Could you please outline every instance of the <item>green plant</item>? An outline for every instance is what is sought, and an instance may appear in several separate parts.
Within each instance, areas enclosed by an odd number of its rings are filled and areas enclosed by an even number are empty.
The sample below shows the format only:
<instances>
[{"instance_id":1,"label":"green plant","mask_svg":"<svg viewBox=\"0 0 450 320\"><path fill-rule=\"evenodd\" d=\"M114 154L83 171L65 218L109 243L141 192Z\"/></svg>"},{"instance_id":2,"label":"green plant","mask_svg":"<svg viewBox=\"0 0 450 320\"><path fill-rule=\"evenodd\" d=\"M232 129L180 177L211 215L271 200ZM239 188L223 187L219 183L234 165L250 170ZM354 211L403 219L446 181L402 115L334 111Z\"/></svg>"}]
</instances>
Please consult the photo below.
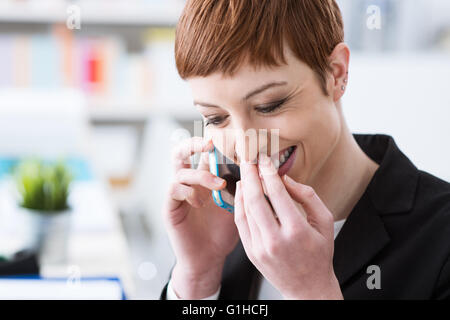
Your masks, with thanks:
<instances>
[{"instance_id":1,"label":"green plant","mask_svg":"<svg viewBox=\"0 0 450 320\"><path fill-rule=\"evenodd\" d=\"M21 198L21 206L25 208L42 211L49 213L53 213L64 210L68 208L67 200L69 191L69 187L73 177L70 171L63 161L59 161L55 163L44 162L40 160L33 159L20 162L15 171L16 182Z\"/></svg>"}]
</instances>

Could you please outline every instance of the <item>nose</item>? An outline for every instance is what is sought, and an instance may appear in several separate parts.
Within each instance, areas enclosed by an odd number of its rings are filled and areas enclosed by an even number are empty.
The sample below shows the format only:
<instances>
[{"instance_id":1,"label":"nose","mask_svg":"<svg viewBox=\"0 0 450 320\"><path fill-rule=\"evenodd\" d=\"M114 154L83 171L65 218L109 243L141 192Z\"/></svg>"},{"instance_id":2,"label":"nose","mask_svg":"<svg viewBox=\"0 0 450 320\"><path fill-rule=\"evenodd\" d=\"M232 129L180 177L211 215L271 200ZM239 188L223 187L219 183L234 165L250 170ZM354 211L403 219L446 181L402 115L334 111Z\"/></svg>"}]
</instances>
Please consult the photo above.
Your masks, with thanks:
<instances>
[{"instance_id":1,"label":"nose","mask_svg":"<svg viewBox=\"0 0 450 320\"><path fill-rule=\"evenodd\" d=\"M252 161L257 155L252 154L251 149L257 149L257 146L252 145L255 139L254 134L257 130L249 120L242 117L234 119L232 127L233 132L232 132L230 141L232 144L233 156L232 158L235 163L239 165L244 159L248 161Z\"/></svg>"},{"instance_id":2,"label":"nose","mask_svg":"<svg viewBox=\"0 0 450 320\"><path fill-rule=\"evenodd\" d=\"M268 141L270 138L267 129L263 128L247 127L242 127L235 130L234 138L235 162L239 164L244 160L248 161L252 163L256 163L259 153L263 153L268 154Z\"/></svg>"}]
</instances>

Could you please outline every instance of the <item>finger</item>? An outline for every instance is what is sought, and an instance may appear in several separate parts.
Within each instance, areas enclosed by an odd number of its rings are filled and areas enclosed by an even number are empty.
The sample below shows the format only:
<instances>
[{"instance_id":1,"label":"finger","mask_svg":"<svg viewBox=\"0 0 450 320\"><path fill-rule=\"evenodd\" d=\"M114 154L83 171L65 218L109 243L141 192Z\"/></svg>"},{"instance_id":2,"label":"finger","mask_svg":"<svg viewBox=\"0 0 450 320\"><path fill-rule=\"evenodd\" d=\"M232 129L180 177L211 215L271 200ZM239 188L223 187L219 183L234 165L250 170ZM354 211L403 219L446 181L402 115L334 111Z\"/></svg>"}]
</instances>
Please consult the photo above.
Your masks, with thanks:
<instances>
[{"instance_id":1,"label":"finger","mask_svg":"<svg viewBox=\"0 0 450 320\"><path fill-rule=\"evenodd\" d=\"M290 223L293 224L306 223L305 219L304 219L287 191L285 186L274 165L271 160L267 155L260 153L258 164L260 173L264 181L269 199L279 219L281 224L286 224Z\"/></svg>"},{"instance_id":2,"label":"finger","mask_svg":"<svg viewBox=\"0 0 450 320\"><path fill-rule=\"evenodd\" d=\"M245 197L244 199L244 212L246 220L248 224L251 240L252 245L251 248L253 251L253 248L257 247L262 245L262 239L260 230L255 220L251 214L249 214L249 210L248 205L245 201ZM241 186L242 188L242 183Z\"/></svg>"},{"instance_id":3,"label":"finger","mask_svg":"<svg viewBox=\"0 0 450 320\"><path fill-rule=\"evenodd\" d=\"M198 170L202 170L209 171L209 156L208 152L203 152L200 157L200 159L199 164L197 168Z\"/></svg>"},{"instance_id":4,"label":"finger","mask_svg":"<svg viewBox=\"0 0 450 320\"><path fill-rule=\"evenodd\" d=\"M182 168L190 168L191 166L190 157L198 152L205 152L211 149L213 145L211 139L205 140L201 137L192 137L184 140L173 149L172 153L172 157L175 168L176 171Z\"/></svg>"},{"instance_id":5,"label":"finger","mask_svg":"<svg viewBox=\"0 0 450 320\"><path fill-rule=\"evenodd\" d=\"M226 185L226 180L216 176L209 171L183 168L177 171L175 180L179 183L190 185L200 185L208 189L213 190L218 190L223 189Z\"/></svg>"},{"instance_id":6,"label":"finger","mask_svg":"<svg viewBox=\"0 0 450 320\"><path fill-rule=\"evenodd\" d=\"M238 229L241 241L245 249L247 250L251 249L252 245L252 240L247 219L245 214L244 207L244 202L242 194L241 183L239 180L236 185L235 201L234 216L235 223Z\"/></svg>"},{"instance_id":7,"label":"finger","mask_svg":"<svg viewBox=\"0 0 450 320\"><path fill-rule=\"evenodd\" d=\"M194 188L178 183L174 183L171 187L169 193L169 197L167 205L167 209L170 211L174 211L180 207L184 201L187 201L190 205L194 207L199 208L203 206L204 202L196 193Z\"/></svg>"},{"instance_id":8,"label":"finger","mask_svg":"<svg viewBox=\"0 0 450 320\"><path fill-rule=\"evenodd\" d=\"M255 220L250 213L249 203L245 201L244 192L244 183L242 179L241 178L240 183L241 192L242 196L243 210L248 226L251 239L252 247L253 248L259 245L261 245L261 239L260 230Z\"/></svg>"},{"instance_id":9,"label":"finger","mask_svg":"<svg viewBox=\"0 0 450 320\"><path fill-rule=\"evenodd\" d=\"M278 226L278 223L275 218L271 207L264 195L263 189L261 183L256 166L253 164L247 162L243 162L240 166L243 196L245 205L249 208L246 211L247 215L251 215L263 234L270 234L274 232Z\"/></svg>"},{"instance_id":10,"label":"finger","mask_svg":"<svg viewBox=\"0 0 450 320\"><path fill-rule=\"evenodd\" d=\"M312 187L298 183L285 174L283 179L287 190L294 200L301 204L305 211L309 222L312 226L322 234L326 236L332 235L334 231L333 224L334 219L332 214L315 192Z\"/></svg>"}]
</instances>

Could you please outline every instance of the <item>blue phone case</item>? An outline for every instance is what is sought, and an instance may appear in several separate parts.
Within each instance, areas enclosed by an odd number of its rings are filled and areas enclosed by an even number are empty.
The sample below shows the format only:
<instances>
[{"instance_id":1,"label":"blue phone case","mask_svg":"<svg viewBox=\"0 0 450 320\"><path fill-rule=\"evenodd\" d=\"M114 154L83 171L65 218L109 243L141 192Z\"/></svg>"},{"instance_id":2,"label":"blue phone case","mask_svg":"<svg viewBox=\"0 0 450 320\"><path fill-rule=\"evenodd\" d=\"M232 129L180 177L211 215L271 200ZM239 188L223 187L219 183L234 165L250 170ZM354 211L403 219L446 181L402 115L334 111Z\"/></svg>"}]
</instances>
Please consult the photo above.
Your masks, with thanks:
<instances>
[{"instance_id":1,"label":"blue phone case","mask_svg":"<svg viewBox=\"0 0 450 320\"><path fill-rule=\"evenodd\" d=\"M224 201L220 190L212 190L212 196L215 203L220 207L226 210L231 213L234 213L234 206ZM218 165L219 161L216 149L215 147L213 150L209 152L209 162L210 172L211 172L217 176L219 175L219 167Z\"/></svg>"}]
</instances>

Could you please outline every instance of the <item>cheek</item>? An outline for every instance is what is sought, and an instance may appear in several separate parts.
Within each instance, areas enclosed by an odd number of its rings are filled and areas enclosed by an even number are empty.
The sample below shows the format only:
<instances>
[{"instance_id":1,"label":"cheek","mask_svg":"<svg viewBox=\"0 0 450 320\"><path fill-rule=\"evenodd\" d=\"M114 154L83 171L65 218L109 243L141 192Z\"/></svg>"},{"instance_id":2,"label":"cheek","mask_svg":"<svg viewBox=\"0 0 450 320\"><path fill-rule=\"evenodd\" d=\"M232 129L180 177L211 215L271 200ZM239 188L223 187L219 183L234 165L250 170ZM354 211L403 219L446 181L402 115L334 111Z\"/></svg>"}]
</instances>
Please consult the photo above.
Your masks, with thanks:
<instances>
[{"instance_id":1,"label":"cheek","mask_svg":"<svg viewBox=\"0 0 450 320\"><path fill-rule=\"evenodd\" d=\"M326 102L321 105L310 108L305 108L288 113L279 119L277 125L280 129L280 140L286 144L292 143L298 146L297 160L292 172L298 179L305 182L317 172L332 152L340 136L341 125L339 115L334 104L330 104Z\"/></svg>"},{"instance_id":2,"label":"cheek","mask_svg":"<svg viewBox=\"0 0 450 320\"><path fill-rule=\"evenodd\" d=\"M313 140L318 131L323 131L320 128L321 124L319 115L316 114L305 108L298 108L284 113L278 117L276 119L271 125L271 127L279 129L280 138L280 142L285 144L291 142L302 142L310 140Z\"/></svg>"},{"instance_id":3,"label":"cheek","mask_svg":"<svg viewBox=\"0 0 450 320\"><path fill-rule=\"evenodd\" d=\"M309 162L310 170L317 172L333 151L339 139L341 131L341 124L338 112L334 104L327 104L317 109L317 112L312 113L308 121L305 121L306 132L304 132L304 143L306 158L309 158Z\"/></svg>"}]
</instances>

